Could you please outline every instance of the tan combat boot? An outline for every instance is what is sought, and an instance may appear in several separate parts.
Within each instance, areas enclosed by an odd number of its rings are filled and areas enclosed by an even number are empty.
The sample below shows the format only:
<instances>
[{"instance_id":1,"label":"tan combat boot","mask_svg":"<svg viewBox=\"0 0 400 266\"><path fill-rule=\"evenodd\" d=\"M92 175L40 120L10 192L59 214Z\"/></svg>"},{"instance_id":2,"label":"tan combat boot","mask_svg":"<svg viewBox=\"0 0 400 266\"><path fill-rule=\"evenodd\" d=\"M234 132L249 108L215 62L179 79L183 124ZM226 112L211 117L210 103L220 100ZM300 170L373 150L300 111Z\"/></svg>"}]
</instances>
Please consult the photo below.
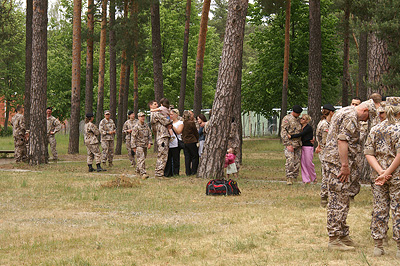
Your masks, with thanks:
<instances>
[{"instance_id":1,"label":"tan combat boot","mask_svg":"<svg viewBox=\"0 0 400 266\"><path fill-rule=\"evenodd\" d=\"M287 180L286 184L288 185L292 185L293 183L293 182L291 178L287 178Z\"/></svg>"},{"instance_id":2,"label":"tan combat boot","mask_svg":"<svg viewBox=\"0 0 400 266\"><path fill-rule=\"evenodd\" d=\"M350 237L349 235L345 236L341 236L340 238L341 242L347 246L355 247L357 246L354 242Z\"/></svg>"},{"instance_id":3,"label":"tan combat boot","mask_svg":"<svg viewBox=\"0 0 400 266\"><path fill-rule=\"evenodd\" d=\"M373 255L377 257L377 256L381 256L385 254L383 246L383 239L376 239L374 240L375 244L373 254Z\"/></svg>"},{"instance_id":4,"label":"tan combat boot","mask_svg":"<svg viewBox=\"0 0 400 266\"><path fill-rule=\"evenodd\" d=\"M351 246L348 246L341 242L340 237L338 236L331 236L333 237L329 237L329 240L328 249L331 250L347 251L351 251L355 250L355 248Z\"/></svg>"}]
</instances>

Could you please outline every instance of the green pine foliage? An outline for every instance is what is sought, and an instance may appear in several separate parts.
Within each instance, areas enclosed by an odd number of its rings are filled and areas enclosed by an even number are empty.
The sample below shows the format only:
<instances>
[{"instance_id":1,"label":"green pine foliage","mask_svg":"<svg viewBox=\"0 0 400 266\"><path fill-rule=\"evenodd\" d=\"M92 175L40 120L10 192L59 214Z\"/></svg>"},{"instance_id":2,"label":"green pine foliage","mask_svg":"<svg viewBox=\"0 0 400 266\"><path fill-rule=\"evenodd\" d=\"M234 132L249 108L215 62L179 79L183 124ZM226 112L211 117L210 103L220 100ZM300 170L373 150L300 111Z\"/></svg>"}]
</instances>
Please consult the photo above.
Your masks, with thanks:
<instances>
[{"instance_id":1,"label":"green pine foliage","mask_svg":"<svg viewBox=\"0 0 400 266\"><path fill-rule=\"evenodd\" d=\"M272 115L272 108L279 108L281 104L283 68L285 11L281 9L275 14L266 15L258 2L249 6L249 22L255 26L256 30L250 36L250 45L256 52L256 58L249 63L249 67L243 75L242 93L243 97L243 111L252 111L266 115ZM308 69L309 17L308 2L303 0L293 0L291 8L290 51L288 105L299 104L307 107ZM336 27L338 20L332 11L330 0L321 0L322 48L322 103L330 102L334 104L337 102L340 86L341 60L337 52L340 42L336 33Z\"/></svg>"}]
</instances>

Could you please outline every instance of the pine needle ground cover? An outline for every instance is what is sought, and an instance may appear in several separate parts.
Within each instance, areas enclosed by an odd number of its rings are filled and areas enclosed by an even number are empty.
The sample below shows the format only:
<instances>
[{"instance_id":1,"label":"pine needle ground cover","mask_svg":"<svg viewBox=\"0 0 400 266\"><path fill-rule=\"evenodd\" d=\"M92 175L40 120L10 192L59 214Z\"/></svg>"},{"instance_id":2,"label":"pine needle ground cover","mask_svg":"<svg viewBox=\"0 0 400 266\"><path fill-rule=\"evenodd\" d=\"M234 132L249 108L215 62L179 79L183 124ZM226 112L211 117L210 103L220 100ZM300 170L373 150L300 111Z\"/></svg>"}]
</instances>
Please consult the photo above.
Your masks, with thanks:
<instances>
[{"instance_id":1,"label":"pine needle ground cover","mask_svg":"<svg viewBox=\"0 0 400 266\"><path fill-rule=\"evenodd\" d=\"M353 238L359 245L355 252L332 252L327 250L326 210L319 206L319 185L303 185L299 182L291 186L285 186L284 179L284 158L281 144L275 139L250 139L244 141L244 158L238 183L243 195L226 197L205 196L206 180L181 176L167 180L148 179L143 181L133 177L134 169L130 167L126 154L116 157L113 168L101 173L88 173L83 148L79 156L68 156L60 152L60 162L33 168L23 164L17 165L8 161L0 165L0 265L399 265L395 257L396 246L389 231L389 245L384 256L378 258L372 257L373 243L369 230L372 207L372 198L369 186L363 186L351 207L348 220ZM151 152L146 163L150 175L154 174L155 155ZM131 181L133 186L114 186L115 181ZM319 161L315 159L319 181L320 179ZM16 169L31 170L26 172L15 172ZM180 172L184 173L182 156ZM8 140L0 139L0 143Z\"/></svg>"}]
</instances>

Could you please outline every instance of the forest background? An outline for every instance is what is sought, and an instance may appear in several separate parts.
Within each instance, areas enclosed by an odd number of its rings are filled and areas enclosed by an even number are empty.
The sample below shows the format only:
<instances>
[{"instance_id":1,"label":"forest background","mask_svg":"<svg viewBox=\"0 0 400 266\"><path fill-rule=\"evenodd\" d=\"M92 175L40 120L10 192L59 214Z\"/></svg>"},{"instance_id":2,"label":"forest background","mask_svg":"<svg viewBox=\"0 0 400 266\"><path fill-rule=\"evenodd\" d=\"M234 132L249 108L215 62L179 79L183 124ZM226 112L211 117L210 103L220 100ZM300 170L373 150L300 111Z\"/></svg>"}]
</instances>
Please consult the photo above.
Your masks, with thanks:
<instances>
[{"instance_id":1,"label":"forest background","mask_svg":"<svg viewBox=\"0 0 400 266\"><path fill-rule=\"evenodd\" d=\"M97 113L96 122L100 122L102 110L109 109L115 114L116 104L123 117L118 123L118 129L128 109L136 111L147 109L146 103L153 98L167 97L173 105L182 110L194 108L196 114L202 108L211 108L217 96L218 80L225 32L228 28L227 18L229 2L224 0L212 2L211 15L208 24L203 22L209 1L202 2L169 0L160 2L136 1L109 1L83 1L58 0L49 7L46 40L42 39L36 49L40 48L47 54L46 81L42 78L44 72L32 72L32 78L40 79L31 82L38 88L46 86L47 97L25 92L31 84L26 75L28 53L36 48L29 49L27 40L29 35L25 21L29 15L20 2L3 0L0 9L1 34L0 43L0 94L6 102L6 118L2 132L7 132L8 114L17 103L32 103L44 101L44 105L54 107L53 114L62 121L71 117L71 125L82 119L87 111ZM377 91L384 95L397 96L398 92L400 58L398 50L399 36L399 23L396 11L400 6L400 1L338 0L296 0L288 1L260 0L248 5L244 2L247 14L245 28L243 53L239 45L241 77L236 81L239 88L239 98L234 91L232 99L240 99L232 106L239 112L253 111L266 116L272 115L272 108L281 107L285 111L287 106L298 104L318 110L321 104L329 103L346 106L352 97L358 96L365 100L370 92ZM202 37L205 42L203 65L199 73L199 52ZM159 15L159 44L155 43L155 14ZM182 53L184 38L188 38L187 63L186 67ZM315 45L320 39L321 60L313 58ZM74 31L73 23L78 23L83 32L78 39ZM74 35L79 44L80 55L74 52ZM183 70L187 67L187 73L182 96L182 84ZM284 67L285 51L288 47L288 66ZM38 21L32 21L33 29L40 29ZM89 50L93 51L93 60L89 63L88 57ZM77 145L77 137L72 137L70 143ZM94 23L92 32L89 22L91 16ZM77 152L77 148L70 147L69 153ZM314 24L320 31L310 31ZM75 21L74 14L79 14L80 20ZM30 110L31 115L42 107ZM27 102L27 96L37 98ZM88 41L93 39L93 49ZM85 98L85 104L77 104ZM121 140L116 153L121 149ZM38 135L31 139L43 138ZM311 116L318 117L316 111ZM79 77L78 82L72 77ZM43 71L42 64L38 69Z\"/></svg>"}]
</instances>

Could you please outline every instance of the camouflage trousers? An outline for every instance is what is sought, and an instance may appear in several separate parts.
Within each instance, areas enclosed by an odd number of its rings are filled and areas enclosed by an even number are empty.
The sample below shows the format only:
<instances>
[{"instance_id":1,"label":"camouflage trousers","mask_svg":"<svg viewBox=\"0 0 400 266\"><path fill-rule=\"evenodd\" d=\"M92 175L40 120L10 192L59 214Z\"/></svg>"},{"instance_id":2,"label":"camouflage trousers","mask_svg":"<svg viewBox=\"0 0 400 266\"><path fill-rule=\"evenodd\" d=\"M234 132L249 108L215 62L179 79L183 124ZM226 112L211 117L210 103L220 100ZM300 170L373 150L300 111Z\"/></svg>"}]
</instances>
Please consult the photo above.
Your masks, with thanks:
<instances>
[{"instance_id":1,"label":"camouflage trousers","mask_svg":"<svg viewBox=\"0 0 400 266\"><path fill-rule=\"evenodd\" d=\"M169 145L169 138L167 137L165 138L159 138L155 141L157 141L157 157L155 169L155 176L162 176L164 175L164 171L167 161L168 157Z\"/></svg>"},{"instance_id":2,"label":"camouflage trousers","mask_svg":"<svg viewBox=\"0 0 400 266\"><path fill-rule=\"evenodd\" d=\"M340 167L329 163L327 163L326 174L327 172L328 192L327 219L327 230L329 236L345 236L349 235L349 227L346 223L347 218L349 210L350 198L351 189L358 186L353 183L358 183L358 171L356 163L349 163L350 167L350 174L348 182L343 183L337 176L340 171Z\"/></svg>"},{"instance_id":3,"label":"camouflage trousers","mask_svg":"<svg viewBox=\"0 0 400 266\"><path fill-rule=\"evenodd\" d=\"M106 163L107 160L112 163L113 162L114 152L114 140L103 140L102 138L101 142L102 152L102 160L100 160L104 163Z\"/></svg>"},{"instance_id":4,"label":"camouflage trousers","mask_svg":"<svg viewBox=\"0 0 400 266\"><path fill-rule=\"evenodd\" d=\"M54 160L57 160L58 158L58 156L56 148L56 143L57 145L56 139L54 134L52 135L48 135L48 142L50 145L52 155Z\"/></svg>"},{"instance_id":5,"label":"camouflage trousers","mask_svg":"<svg viewBox=\"0 0 400 266\"><path fill-rule=\"evenodd\" d=\"M136 172L141 175L146 174L145 160L147 156L147 147L137 147L136 150L136 155L137 161Z\"/></svg>"},{"instance_id":6,"label":"camouflage trousers","mask_svg":"<svg viewBox=\"0 0 400 266\"><path fill-rule=\"evenodd\" d=\"M400 207L398 202L400 201L400 177L396 177L394 176L382 186L372 184L373 202L373 208L371 224L371 235L373 239L385 239L388 231L388 225L390 213L390 209L392 210L393 220L393 238L396 242L400 240Z\"/></svg>"},{"instance_id":7,"label":"camouflage trousers","mask_svg":"<svg viewBox=\"0 0 400 266\"><path fill-rule=\"evenodd\" d=\"M125 145L126 143L126 148L128 152L128 157L131 163L131 165L136 165L135 156L133 153L133 151L131 147L131 142L130 140L126 140Z\"/></svg>"},{"instance_id":8,"label":"camouflage trousers","mask_svg":"<svg viewBox=\"0 0 400 266\"><path fill-rule=\"evenodd\" d=\"M88 144L86 145L87 149L87 164L90 165L93 163L93 159L95 159L97 165L101 163L101 154L99 149L99 145L97 144Z\"/></svg>"},{"instance_id":9,"label":"camouflage trousers","mask_svg":"<svg viewBox=\"0 0 400 266\"><path fill-rule=\"evenodd\" d=\"M301 147L294 148L294 152L287 151L287 147L285 147L284 152L286 159L285 170L287 179L288 178L295 179L298 177L299 173L300 164L301 156Z\"/></svg>"},{"instance_id":10,"label":"camouflage trousers","mask_svg":"<svg viewBox=\"0 0 400 266\"><path fill-rule=\"evenodd\" d=\"M326 164L323 160L323 154L321 153L319 153L319 159L321 163L321 170L322 174L321 185L321 189L320 196L323 197L328 197L328 192L327 175Z\"/></svg>"},{"instance_id":11,"label":"camouflage trousers","mask_svg":"<svg viewBox=\"0 0 400 266\"><path fill-rule=\"evenodd\" d=\"M27 158L27 148L26 141L23 135L18 137L14 137L14 145L15 147L14 152L14 156L17 162L25 161Z\"/></svg>"}]
</instances>

